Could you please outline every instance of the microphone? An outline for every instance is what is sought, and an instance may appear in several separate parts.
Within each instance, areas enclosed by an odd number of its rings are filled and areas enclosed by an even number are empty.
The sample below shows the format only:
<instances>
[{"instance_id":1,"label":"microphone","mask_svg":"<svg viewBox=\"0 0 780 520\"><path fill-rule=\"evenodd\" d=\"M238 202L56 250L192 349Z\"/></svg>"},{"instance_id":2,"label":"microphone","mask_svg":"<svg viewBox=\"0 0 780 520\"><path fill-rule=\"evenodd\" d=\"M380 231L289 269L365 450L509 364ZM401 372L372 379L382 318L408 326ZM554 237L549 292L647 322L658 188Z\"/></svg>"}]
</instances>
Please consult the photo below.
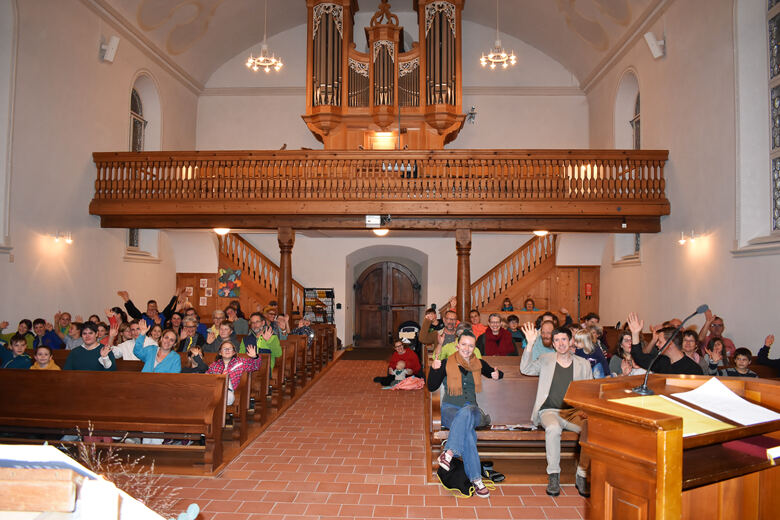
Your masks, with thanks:
<instances>
[{"instance_id":1,"label":"microphone","mask_svg":"<svg viewBox=\"0 0 780 520\"><path fill-rule=\"evenodd\" d=\"M654 364L674 338L688 321L695 316L709 310L708 304L703 304L697 307L696 311L684 319L680 325L675 330L673 334L669 337L648 366L642 385L636 387L632 389L634 393L645 396L650 395L654 395L654 393L647 385L648 378L650 374L650 370Z\"/></svg>"}]
</instances>

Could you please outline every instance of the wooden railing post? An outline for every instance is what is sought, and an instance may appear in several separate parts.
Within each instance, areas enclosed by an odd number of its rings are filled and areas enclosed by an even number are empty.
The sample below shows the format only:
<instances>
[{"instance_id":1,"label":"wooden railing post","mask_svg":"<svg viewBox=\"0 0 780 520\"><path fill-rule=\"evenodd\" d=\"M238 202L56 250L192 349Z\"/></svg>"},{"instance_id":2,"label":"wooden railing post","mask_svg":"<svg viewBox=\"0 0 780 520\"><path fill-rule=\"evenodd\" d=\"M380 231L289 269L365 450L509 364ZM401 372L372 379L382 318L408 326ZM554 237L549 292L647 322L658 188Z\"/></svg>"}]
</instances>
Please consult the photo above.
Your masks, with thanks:
<instances>
[{"instance_id":1,"label":"wooden railing post","mask_svg":"<svg viewBox=\"0 0 780 520\"><path fill-rule=\"evenodd\" d=\"M470 260L471 238L471 229L457 229L455 233L456 243L456 248L458 260L457 265L457 294L456 292L458 318L465 322L468 317L471 306Z\"/></svg>"},{"instance_id":2,"label":"wooden railing post","mask_svg":"<svg viewBox=\"0 0 780 520\"><path fill-rule=\"evenodd\" d=\"M278 242L280 249L280 265L278 297L278 302L281 313L291 316L293 308L293 289L291 255L294 244L295 238L294 230L289 227L280 227L278 230Z\"/></svg>"}]
</instances>

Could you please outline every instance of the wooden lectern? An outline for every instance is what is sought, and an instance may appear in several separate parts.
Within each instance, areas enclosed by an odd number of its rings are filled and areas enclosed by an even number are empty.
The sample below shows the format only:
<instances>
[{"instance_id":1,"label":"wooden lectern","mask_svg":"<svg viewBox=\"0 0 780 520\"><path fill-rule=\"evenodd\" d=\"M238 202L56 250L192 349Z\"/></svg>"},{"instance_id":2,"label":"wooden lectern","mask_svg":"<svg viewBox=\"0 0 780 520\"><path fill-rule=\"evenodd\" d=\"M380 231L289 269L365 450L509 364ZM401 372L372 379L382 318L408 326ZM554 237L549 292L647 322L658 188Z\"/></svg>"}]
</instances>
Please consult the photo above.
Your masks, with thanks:
<instances>
[{"instance_id":1,"label":"wooden lectern","mask_svg":"<svg viewBox=\"0 0 780 520\"><path fill-rule=\"evenodd\" d=\"M641 384L643 376L577 381L570 385L564 401L588 414L587 439L581 439L582 452L591 458L591 493L589 518L622 520L671 519L772 519L780 517L780 468L767 458L723 446L725 442L761 435L780 439L780 420L746 427L714 416L737 427L683 438L682 421L680 417L611 402L610 399L632 397L631 389ZM742 398L776 411L780 410L780 381L750 378L718 378ZM670 375L650 375L648 386L659 396L692 390L710 379L706 376Z\"/></svg>"}]
</instances>

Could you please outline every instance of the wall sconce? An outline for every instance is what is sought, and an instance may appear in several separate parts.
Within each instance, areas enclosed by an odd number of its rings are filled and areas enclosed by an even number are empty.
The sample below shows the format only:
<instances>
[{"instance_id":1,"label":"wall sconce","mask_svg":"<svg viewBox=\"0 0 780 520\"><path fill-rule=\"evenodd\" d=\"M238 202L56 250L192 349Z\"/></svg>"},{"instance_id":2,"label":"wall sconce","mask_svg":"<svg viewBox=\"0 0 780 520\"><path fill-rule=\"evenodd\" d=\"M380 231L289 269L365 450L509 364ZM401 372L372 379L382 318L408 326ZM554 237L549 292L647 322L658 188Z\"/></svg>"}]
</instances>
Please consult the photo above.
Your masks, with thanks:
<instances>
[{"instance_id":1,"label":"wall sconce","mask_svg":"<svg viewBox=\"0 0 780 520\"><path fill-rule=\"evenodd\" d=\"M71 232L62 232L58 231L52 235L53 238L56 243L63 241L69 245L73 243L72 236Z\"/></svg>"},{"instance_id":2,"label":"wall sconce","mask_svg":"<svg viewBox=\"0 0 780 520\"><path fill-rule=\"evenodd\" d=\"M213 228L213 230L216 234L220 236L224 236L230 232L230 228Z\"/></svg>"},{"instance_id":3,"label":"wall sconce","mask_svg":"<svg viewBox=\"0 0 780 520\"><path fill-rule=\"evenodd\" d=\"M545 230L535 230L537 231L533 231L533 234L538 237L543 237L549 234L549 231Z\"/></svg>"},{"instance_id":4,"label":"wall sconce","mask_svg":"<svg viewBox=\"0 0 780 520\"><path fill-rule=\"evenodd\" d=\"M365 220L365 227L371 229L376 236L384 236L388 234L389 230L386 226L390 223L392 219L391 215L366 215Z\"/></svg>"},{"instance_id":5,"label":"wall sconce","mask_svg":"<svg viewBox=\"0 0 780 520\"><path fill-rule=\"evenodd\" d=\"M678 244L683 245L687 244L686 243L690 244L694 244L697 238L693 229L692 229L689 237L687 239L683 232L681 232L681 237L678 241Z\"/></svg>"}]
</instances>

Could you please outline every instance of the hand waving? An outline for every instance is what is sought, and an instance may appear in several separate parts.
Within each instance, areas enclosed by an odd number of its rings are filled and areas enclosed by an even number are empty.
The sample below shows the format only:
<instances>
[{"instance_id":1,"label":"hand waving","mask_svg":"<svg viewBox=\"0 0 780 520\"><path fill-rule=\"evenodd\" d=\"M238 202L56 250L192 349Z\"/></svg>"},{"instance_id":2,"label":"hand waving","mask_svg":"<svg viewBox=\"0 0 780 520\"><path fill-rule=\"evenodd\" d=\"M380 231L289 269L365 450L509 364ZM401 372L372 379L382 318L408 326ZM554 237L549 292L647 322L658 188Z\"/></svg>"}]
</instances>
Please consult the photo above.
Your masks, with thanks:
<instances>
[{"instance_id":1,"label":"hand waving","mask_svg":"<svg viewBox=\"0 0 780 520\"><path fill-rule=\"evenodd\" d=\"M107 357L111 351L111 347L107 345L104 345L100 350L100 357Z\"/></svg>"},{"instance_id":2,"label":"hand waving","mask_svg":"<svg viewBox=\"0 0 780 520\"><path fill-rule=\"evenodd\" d=\"M773 345L774 341L774 335L771 335L771 334L767 336L764 343L765 345L770 347Z\"/></svg>"},{"instance_id":3,"label":"hand waving","mask_svg":"<svg viewBox=\"0 0 780 520\"><path fill-rule=\"evenodd\" d=\"M432 369L436 370L440 369L442 365L442 361L440 359L436 358L432 363L431 368L432 366Z\"/></svg>"},{"instance_id":4,"label":"hand waving","mask_svg":"<svg viewBox=\"0 0 780 520\"><path fill-rule=\"evenodd\" d=\"M638 315L635 313L630 313L628 317L628 321L627 321L629 328L632 333L639 334L642 330L644 326L644 321L639 319Z\"/></svg>"},{"instance_id":5,"label":"hand waving","mask_svg":"<svg viewBox=\"0 0 780 520\"><path fill-rule=\"evenodd\" d=\"M146 335L150 327L146 321L146 320L142 319L140 320L139 321L139 326L140 334L142 335Z\"/></svg>"},{"instance_id":6,"label":"hand waving","mask_svg":"<svg viewBox=\"0 0 780 520\"><path fill-rule=\"evenodd\" d=\"M525 336L528 346L532 346L536 340L537 336L538 336L538 332L535 327L534 323L530 322L526 322L521 326L521 330Z\"/></svg>"},{"instance_id":7,"label":"hand waving","mask_svg":"<svg viewBox=\"0 0 780 520\"><path fill-rule=\"evenodd\" d=\"M257 349L255 345L247 345L246 349L247 353L248 356L252 358L256 358L258 357L257 353Z\"/></svg>"}]
</instances>

